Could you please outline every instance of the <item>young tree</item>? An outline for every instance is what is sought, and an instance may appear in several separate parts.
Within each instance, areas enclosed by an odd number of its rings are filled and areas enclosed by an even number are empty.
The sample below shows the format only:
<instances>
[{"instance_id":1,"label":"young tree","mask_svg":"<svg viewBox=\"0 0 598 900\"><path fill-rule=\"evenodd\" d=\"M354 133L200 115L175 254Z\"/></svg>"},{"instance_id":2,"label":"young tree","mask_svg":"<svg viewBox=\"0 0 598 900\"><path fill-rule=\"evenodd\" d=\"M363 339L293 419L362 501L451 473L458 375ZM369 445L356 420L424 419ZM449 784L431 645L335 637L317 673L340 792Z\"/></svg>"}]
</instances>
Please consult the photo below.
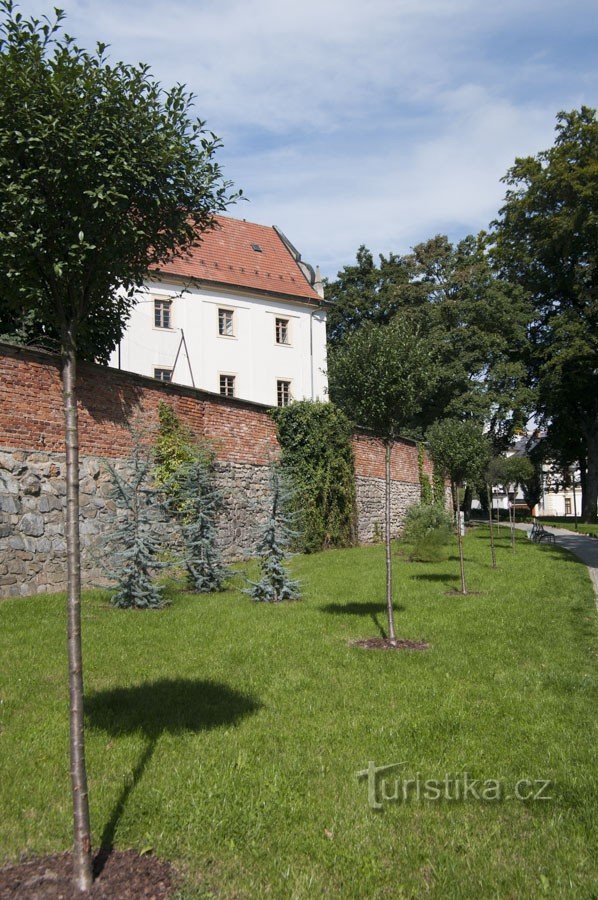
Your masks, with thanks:
<instances>
[{"instance_id":1,"label":"young tree","mask_svg":"<svg viewBox=\"0 0 598 900\"><path fill-rule=\"evenodd\" d=\"M180 467L173 477L177 502L176 514L180 523L184 548L184 564L187 570L187 582L190 589L199 593L205 593L223 590L225 581L230 574L230 570L224 565L218 544L216 526L218 516L222 508L222 496L214 481L213 459L211 455L198 449L193 459Z\"/></svg>"},{"instance_id":2,"label":"young tree","mask_svg":"<svg viewBox=\"0 0 598 900\"><path fill-rule=\"evenodd\" d=\"M504 456L497 457L493 459L489 468L492 474L493 483L501 485L509 501L509 519L512 549L515 549L515 513L513 504L518 488L527 483L534 477L534 466L527 457L513 455L508 457ZM509 500L512 495L513 503Z\"/></svg>"},{"instance_id":3,"label":"young tree","mask_svg":"<svg viewBox=\"0 0 598 900\"><path fill-rule=\"evenodd\" d=\"M247 591L254 600L261 602L277 602L300 599L299 583L290 579L285 564L285 559L289 545L296 534L293 528L293 521L288 511L292 503L292 492L285 484L278 465L272 465L270 481L272 500L271 511L257 546L260 562L261 578L259 582L251 582Z\"/></svg>"},{"instance_id":4,"label":"young tree","mask_svg":"<svg viewBox=\"0 0 598 900\"><path fill-rule=\"evenodd\" d=\"M132 452L128 460L128 474L119 472L114 465L108 464L113 484L113 496L122 513L120 522L112 532L107 543L112 549L112 568L107 574L116 584L116 589L111 598L113 605L120 608L153 609L160 608L163 604L161 587L155 584L153 574L166 565L159 558L162 548L154 516L155 510L159 503L159 498L152 476L152 459L148 448L144 446L136 435Z\"/></svg>"},{"instance_id":5,"label":"young tree","mask_svg":"<svg viewBox=\"0 0 598 900\"><path fill-rule=\"evenodd\" d=\"M388 639L396 644L393 604L391 544L391 458L394 441L407 430L417 428L419 413L436 386L435 360L433 348L408 319L397 316L389 325L367 323L353 332L329 353L329 373L332 399L360 426L372 431L385 442L386 599L388 619Z\"/></svg>"},{"instance_id":6,"label":"young tree","mask_svg":"<svg viewBox=\"0 0 598 900\"><path fill-rule=\"evenodd\" d=\"M183 541L184 555L182 561L187 571L187 581L189 589L201 593L223 590L224 582L230 573L223 563L217 539L216 523L223 504L223 498L215 483L214 453L206 442L199 443L188 427L182 424L171 405L162 401L158 405L159 427L154 449L155 461L154 474L166 497L165 504L178 523Z\"/></svg>"},{"instance_id":7,"label":"young tree","mask_svg":"<svg viewBox=\"0 0 598 900\"><path fill-rule=\"evenodd\" d=\"M165 92L145 65L110 64L100 43L95 52L86 52L61 32L63 13L57 12L55 21L24 19L10 0L0 3L0 298L2 321L11 315L19 322L32 313L38 330L55 337L60 351L64 403L67 494L66 514L71 761L74 814L74 881L77 889L88 890L91 884L90 834L83 726L83 676L81 655L77 390L77 359L106 360L122 334L136 291L151 269L198 240L198 235L213 224L213 212L224 209L231 197L214 158L220 141L190 116L193 98L181 85Z\"/></svg>"},{"instance_id":8,"label":"young tree","mask_svg":"<svg viewBox=\"0 0 598 900\"><path fill-rule=\"evenodd\" d=\"M582 513L586 521L596 521L598 496L598 226L596 211L598 200L598 120L594 109L584 106L580 109L557 114L555 145L535 156L517 159L503 180L508 186L504 204L494 225L495 255L503 277L520 284L529 294L536 309L532 331L531 373L538 387L539 410L547 426L549 440L555 448L561 446L568 465L578 462L582 475Z\"/></svg>"},{"instance_id":9,"label":"young tree","mask_svg":"<svg viewBox=\"0 0 598 900\"><path fill-rule=\"evenodd\" d=\"M490 444L488 439L474 422L445 419L435 423L428 429L427 438L434 465L450 479L453 505L459 552L461 583L461 593L467 594L458 495L459 488L468 480L475 481L480 480L488 464L490 453Z\"/></svg>"}]
</instances>

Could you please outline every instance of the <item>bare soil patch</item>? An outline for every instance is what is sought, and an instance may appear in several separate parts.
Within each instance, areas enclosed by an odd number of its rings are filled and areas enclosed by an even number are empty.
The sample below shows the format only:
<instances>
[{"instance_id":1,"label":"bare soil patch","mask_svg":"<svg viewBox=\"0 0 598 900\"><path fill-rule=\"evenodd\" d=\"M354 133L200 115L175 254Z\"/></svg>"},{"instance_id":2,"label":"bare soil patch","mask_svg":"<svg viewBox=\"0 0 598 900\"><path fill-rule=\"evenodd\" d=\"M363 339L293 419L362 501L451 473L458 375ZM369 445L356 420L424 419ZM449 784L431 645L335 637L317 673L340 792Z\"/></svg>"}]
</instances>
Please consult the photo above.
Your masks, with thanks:
<instances>
[{"instance_id":1,"label":"bare soil patch","mask_svg":"<svg viewBox=\"0 0 598 900\"><path fill-rule=\"evenodd\" d=\"M374 638L351 641L351 646L359 647L364 649L387 650L425 650L429 649L429 644L425 641L419 641L407 639L396 639L393 643L389 638L376 637Z\"/></svg>"},{"instance_id":2,"label":"bare soil patch","mask_svg":"<svg viewBox=\"0 0 598 900\"><path fill-rule=\"evenodd\" d=\"M141 856L133 850L97 854L94 863L94 881L91 891L84 895L74 891L71 880L72 874L71 853L36 858L0 868L0 899L5 900L69 900L80 900L83 896L92 900L168 900L176 886L175 872L169 863L148 855Z\"/></svg>"}]
</instances>

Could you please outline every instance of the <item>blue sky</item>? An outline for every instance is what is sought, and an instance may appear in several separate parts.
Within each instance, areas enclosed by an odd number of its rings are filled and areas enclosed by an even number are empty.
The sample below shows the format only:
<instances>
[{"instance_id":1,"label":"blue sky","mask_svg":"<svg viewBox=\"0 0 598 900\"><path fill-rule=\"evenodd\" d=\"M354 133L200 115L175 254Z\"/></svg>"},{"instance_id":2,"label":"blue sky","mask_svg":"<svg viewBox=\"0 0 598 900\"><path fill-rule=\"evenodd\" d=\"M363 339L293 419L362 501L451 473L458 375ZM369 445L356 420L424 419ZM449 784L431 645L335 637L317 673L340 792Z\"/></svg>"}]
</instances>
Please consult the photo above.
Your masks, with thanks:
<instances>
[{"instance_id":1,"label":"blue sky","mask_svg":"<svg viewBox=\"0 0 598 900\"><path fill-rule=\"evenodd\" d=\"M161 2L63 0L67 30L86 48L101 40L110 44L112 58L147 62L165 86L182 81L197 94L197 113L225 143L218 156L226 174L249 198L230 213L256 222L279 225L307 259L332 278L340 267L353 261L358 246L363 243L376 253L401 252L439 232L456 239L487 226L498 210L505 189L499 180L516 158L551 146L557 110L598 104L596 53L598 34L594 4L583 0L499 0L304 0L300 5L282 0L208 0ZM51 12L51 4L23 0L21 10L24 14Z\"/></svg>"}]
</instances>

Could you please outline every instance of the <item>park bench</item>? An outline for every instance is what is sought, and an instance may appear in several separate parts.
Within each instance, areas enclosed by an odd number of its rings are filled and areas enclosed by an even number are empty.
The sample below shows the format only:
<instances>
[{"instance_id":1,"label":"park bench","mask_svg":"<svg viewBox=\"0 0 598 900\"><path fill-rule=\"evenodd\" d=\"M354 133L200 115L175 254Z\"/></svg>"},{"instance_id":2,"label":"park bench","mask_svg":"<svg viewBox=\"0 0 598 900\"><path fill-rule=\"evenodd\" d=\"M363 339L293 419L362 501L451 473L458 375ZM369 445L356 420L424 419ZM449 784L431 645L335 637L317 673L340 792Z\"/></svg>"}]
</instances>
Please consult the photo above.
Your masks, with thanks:
<instances>
[{"instance_id":1,"label":"park bench","mask_svg":"<svg viewBox=\"0 0 598 900\"><path fill-rule=\"evenodd\" d=\"M540 543L544 540L551 543L555 543L555 537L552 533L547 531L541 523L534 522L530 535L530 539L534 542Z\"/></svg>"}]
</instances>

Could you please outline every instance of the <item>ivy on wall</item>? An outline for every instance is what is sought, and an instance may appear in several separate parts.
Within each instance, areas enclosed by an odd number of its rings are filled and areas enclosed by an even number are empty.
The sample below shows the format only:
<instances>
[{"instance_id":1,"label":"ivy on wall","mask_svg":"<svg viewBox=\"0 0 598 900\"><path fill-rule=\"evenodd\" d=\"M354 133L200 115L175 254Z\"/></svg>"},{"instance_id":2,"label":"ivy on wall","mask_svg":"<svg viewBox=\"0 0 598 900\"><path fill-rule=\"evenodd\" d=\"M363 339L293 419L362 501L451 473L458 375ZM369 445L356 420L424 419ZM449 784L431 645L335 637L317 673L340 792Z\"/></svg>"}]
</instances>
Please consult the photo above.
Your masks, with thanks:
<instances>
[{"instance_id":1,"label":"ivy on wall","mask_svg":"<svg viewBox=\"0 0 598 900\"><path fill-rule=\"evenodd\" d=\"M418 470L419 480L421 492L421 498L420 502L422 506L428 506L434 504L444 508L446 502L445 493L445 480L441 473L435 469L431 478L425 471L425 445L420 441L417 446Z\"/></svg>"},{"instance_id":2,"label":"ivy on wall","mask_svg":"<svg viewBox=\"0 0 598 900\"><path fill-rule=\"evenodd\" d=\"M424 465L425 459L425 451L424 444L419 442L417 446L418 462L418 472L421 494L421 504L428 506L433 502L433 491L429 476L425 471Z\"/></svg>"},{"instance_id":3,"label":"ivy on wall","mask_svg":"<svg viewBox=\"0 0 598 900\"><path fill-rule=\"evenodd\" d=\"M356 540L356 508L354 462L351 440L352 426L346 415L332 403L299 401L272 411L282 452L281 463L290 478L294 491L294 505L300 533L297 549L306 552L314 552L325 548L351 546Z\"/></svg>"}]
</instances>

